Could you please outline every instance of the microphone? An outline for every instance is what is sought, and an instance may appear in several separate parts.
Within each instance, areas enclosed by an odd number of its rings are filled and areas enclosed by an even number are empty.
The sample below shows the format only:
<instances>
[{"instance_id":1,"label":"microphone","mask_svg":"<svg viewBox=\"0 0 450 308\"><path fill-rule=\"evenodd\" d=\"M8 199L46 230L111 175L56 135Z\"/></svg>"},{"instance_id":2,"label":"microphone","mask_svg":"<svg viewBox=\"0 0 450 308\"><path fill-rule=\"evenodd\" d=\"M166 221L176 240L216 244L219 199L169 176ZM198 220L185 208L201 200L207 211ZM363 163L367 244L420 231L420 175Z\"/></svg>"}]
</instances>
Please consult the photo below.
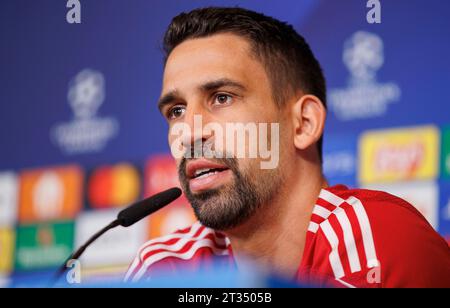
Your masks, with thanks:
<instances>
[{"instance_id":1,"label":"microphone","mask_svg":"<svg viewBox=\"0 0 450 308\"><path fill-rule=\"evenodd\" d=\"M55 282L57 282L61 276L66 270L66 265L69 260L75 260L79 258L90 244L91 244L102 235L109 230L119 226L128 227L139 221L169 204L181 196L182 192L178 187L173 187L134 204L119 212L117 219L112 222L95 234L83 245L68 258L55 275Z\"/></svg>"},{"instance_id":2,"label":"microphone","mask_svg":"<svg viewBox=\"0 0 450 308\"><path fill-rule=\"evenodd\" d=\"M180 196L182 192L179 188L174 187L148 198L136 203L121 211L118 215L117 219L120 225L124 227L128 227L132 225L147 216L157 211L170 203L175 200Z\"/></svg>"}]
</instances>

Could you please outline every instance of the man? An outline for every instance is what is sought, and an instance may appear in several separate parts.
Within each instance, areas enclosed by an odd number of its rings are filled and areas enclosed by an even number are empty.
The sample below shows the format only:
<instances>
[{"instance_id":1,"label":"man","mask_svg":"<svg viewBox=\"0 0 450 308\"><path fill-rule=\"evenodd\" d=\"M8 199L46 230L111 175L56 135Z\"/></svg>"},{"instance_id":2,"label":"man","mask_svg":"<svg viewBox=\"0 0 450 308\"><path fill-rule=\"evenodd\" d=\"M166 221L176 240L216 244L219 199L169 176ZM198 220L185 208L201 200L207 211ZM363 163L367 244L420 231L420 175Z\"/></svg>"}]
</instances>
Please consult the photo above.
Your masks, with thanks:
<instances>
[{"instance_id":1,"label":"man","mask_svg":"<svg viewBox=\"0 0 450 308\"><path fill-rule=\"evenodd\" d=\"M315 285L351 287L415 287L450 286L450 254L448 245L432 228L418 211L404 200L382 192L348 188L342 185L328 187L321 168L322 136L326 114L326 88L321 68L304 39L291 26L266 16L240 8L204 8L181 14L173 19L164 38L166 60L159 108L169 124L169 144L180 143L185 156L176 158L181 185L199 221L191 227L149 242L142 247L126 276L127 282L147 279L161 269L173 271L206 268L214 260L239 269L247 258L271 271L302 282ZM267 135L266 141L272 146L279 146L278 164L273 168L261 168L264 157L249 157L223 156L231 150L218 147L231 137L218 134L218 130L194 130L199 116L204 126L215 122L216 128L224 128L230 123L279 123L279 136ZM190 128L178 136L172 132L180 123ZM195 144L215 155L199 157ZM244 146L247 151L255 140L250 140Z\"/></svg>"}]
</instances>

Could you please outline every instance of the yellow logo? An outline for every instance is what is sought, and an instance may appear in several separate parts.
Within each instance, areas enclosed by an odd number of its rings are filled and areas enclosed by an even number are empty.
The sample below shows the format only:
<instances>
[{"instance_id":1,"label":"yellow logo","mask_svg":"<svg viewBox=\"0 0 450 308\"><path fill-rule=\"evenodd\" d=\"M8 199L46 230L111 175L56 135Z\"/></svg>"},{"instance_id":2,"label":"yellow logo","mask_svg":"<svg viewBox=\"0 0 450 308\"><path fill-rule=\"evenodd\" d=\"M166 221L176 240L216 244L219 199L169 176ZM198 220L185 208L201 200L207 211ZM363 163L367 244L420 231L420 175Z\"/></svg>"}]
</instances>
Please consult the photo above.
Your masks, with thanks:
<instances>
[{"instance_id":1,"label":"yellow logo","mask_svg":"<svg viewBox=\"0 0 450 308\"><path fill-rule=\"evenodd\" d=\"M14 242L14 236L12 231L8 229L0 229L0 272L1 274L5 274L9 273L12 269L13 252Z\"/></svg>"},{"instance_id":2,"label":"yellow logo","mask_svg":"<svg viewBox=\"0 0 450 308\"><path fill-rule=\"evenodd\" d=\"M433 126L418 127L390 130L371 131L362 135L359 146L359 181L364 184L368 183L383 182L423 179L431 179L437 176L439 161L439 132L437 128Z\"/></svg>"}]
</instances>

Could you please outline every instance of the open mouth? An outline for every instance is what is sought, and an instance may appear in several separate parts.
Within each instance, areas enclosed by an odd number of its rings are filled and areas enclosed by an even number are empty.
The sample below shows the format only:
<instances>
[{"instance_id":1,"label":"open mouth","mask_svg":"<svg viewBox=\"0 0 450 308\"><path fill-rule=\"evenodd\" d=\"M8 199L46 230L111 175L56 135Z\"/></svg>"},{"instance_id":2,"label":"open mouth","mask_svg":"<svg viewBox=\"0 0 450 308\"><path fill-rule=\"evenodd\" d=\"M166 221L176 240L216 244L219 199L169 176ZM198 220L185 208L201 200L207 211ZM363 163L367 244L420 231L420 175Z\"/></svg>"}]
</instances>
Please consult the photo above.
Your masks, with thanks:
<instances>
[{"instance_id":1,"label":"open mouth","mask_svg":"<svg viewBox=\"0 0 450 308\"><path fill-rule=\"evenodd\" d=\"M189 180L189 184L191 191L195 192L218 188L228 182L232 179L232 173L230 169L224 165L209 161L205 159L198 159L188 163L186 169L186 175Z\"/></svg>"},{"instance_id":2,"label":"open mouth","mask_svg":"<svg viewBox=\"0 0 450 308\"><path fill-rule=\"evenodd\" d=\"M229 169L228 167L222 164L217 163L201 158L188 162L186 168L186 174L189 179L195 179L207 177L224 171Z\"/></svg>"},{"instance_id":3,"label":"open mouth","mask_svg":"<svg viewBox=\"0 0 450 308\"><path fill-rule=\"evenodd\" d=\"M229 170L226 168L211 168L213 169L207 168L202 168L204 169L199 169L195 171L192 178L195 179L199 179L204 178L217 174L226 170Z\"/></svg>"}]
</instances>

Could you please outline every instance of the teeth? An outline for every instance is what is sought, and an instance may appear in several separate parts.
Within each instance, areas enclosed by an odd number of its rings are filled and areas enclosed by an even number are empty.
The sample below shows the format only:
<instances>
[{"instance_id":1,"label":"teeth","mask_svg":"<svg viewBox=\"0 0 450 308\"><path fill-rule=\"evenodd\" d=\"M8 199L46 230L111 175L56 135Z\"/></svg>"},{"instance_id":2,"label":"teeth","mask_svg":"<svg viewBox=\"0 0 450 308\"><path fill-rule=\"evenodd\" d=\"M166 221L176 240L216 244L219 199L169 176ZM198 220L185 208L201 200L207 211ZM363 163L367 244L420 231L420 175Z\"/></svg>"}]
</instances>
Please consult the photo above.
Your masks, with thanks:
<instances>
[{"instance_id":1,"label":"teeth","mask_svg":"<svg viewBox=\"0 0 450 308\"><path fill-rule=\"evenodd\" d=\"M210 168L207 168L203 169L199 169L195 171L194 176L197 176L202 173L209 172L207 171L211 170Z\"/></svg>"},{"instance_id":2,"label":"teeth","mask_svg":"<svg viewBox=\"0 0 450 308\"><path fill-rule=\"evenodd\" d=\"M218 173L219 172L215 171L213 172L207 173L197 177L195 178L198 179L205 178Z\"/></svg>"}]
</instances>

